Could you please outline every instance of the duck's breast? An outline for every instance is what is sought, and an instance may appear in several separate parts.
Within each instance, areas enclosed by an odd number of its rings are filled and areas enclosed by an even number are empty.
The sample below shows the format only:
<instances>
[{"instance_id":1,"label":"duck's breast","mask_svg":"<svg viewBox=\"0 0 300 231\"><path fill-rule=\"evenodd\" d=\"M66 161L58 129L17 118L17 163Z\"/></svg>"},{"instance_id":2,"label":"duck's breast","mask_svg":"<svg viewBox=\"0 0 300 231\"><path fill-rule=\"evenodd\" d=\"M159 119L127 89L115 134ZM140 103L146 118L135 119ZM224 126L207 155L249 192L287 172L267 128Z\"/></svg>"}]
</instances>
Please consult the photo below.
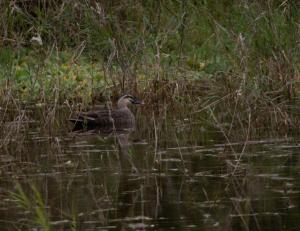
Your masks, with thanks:
<instances>
[{"instance_id":1,"label":"duck's breast","mask_svg":"<svg viewBox=\"0 0 300 231\"><path fill-rule=\"evenodd\" d=\"M112 116L112 117L114 121L114 124L117 128L118 126L121 127L121 126L128 127L135 127L135 118L132 112L131 112L129 108L125 107L125 108L118 109L113 111Z\"/></svg>"}]
</instances>

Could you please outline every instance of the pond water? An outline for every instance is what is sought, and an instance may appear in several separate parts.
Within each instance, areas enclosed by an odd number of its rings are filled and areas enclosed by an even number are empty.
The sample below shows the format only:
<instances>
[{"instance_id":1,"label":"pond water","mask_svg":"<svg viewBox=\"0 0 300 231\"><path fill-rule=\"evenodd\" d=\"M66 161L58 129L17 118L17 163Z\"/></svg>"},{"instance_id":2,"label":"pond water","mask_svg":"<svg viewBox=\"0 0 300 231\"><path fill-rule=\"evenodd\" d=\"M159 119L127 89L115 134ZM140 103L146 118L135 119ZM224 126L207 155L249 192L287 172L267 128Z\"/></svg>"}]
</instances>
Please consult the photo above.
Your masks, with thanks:
<instances>
[{"instance_id":1,"label":"pond water","mask_svg":"<svg viewBox=\"0 0 300 231\"><path fill-rule=\"evenodd\" d=\"M153 119L138 120L137 131L106 135L101 135L97 132L73 133L66 121L67 115L63 113L48 126L42 114L35 120L27 120L26 125L20 126L15 116L14 121L3 125L3 130L0 160L0 230L44 230L46 226L51 230L229 230L300 230L300 184L299 163L300 147L298 139L285 138L259 139L243 142L229 143L218 130L206 127L201 123L195 123L188 120L169 120L165 126L153 115ZM52 125L60 128L51 130Z\"/></svg>"}]
</instances>

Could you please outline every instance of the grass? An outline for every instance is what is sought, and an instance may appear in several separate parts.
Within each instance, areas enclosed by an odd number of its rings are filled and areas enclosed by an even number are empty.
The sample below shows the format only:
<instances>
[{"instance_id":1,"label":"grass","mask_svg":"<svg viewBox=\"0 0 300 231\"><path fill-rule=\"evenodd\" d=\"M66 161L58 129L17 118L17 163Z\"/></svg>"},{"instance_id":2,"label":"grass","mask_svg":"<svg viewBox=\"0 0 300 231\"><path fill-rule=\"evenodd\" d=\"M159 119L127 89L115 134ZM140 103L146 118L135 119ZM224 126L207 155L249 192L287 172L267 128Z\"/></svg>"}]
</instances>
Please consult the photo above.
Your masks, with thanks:
<instances>
[{"instance_id":1,"label":"grass","mask_svg":"<svg viewBox=\"0 0 300 231\"><path fill-rule=\"evenodd\" d=\"M11 198L14 200L17 205L21 207L24 211L25 212L30 212L33 218L31 220L37 225L46 231L50 230L50 225L49 216L46 210L46 206L40 193L36 188L36 187L32 186L31 189L32 198L28 198L28 193L26 194L20 184L16 184L16 192L11 192Z\"/></svg>"},{"instance_id":2,"label":"grass","mask_svg":"<svg viewBox=\"0 0 300 231\"><path fill-rule=\"evenodd\" d=\"M297 3L286 1L243 1L230 4L226 0L218 1L171 1L157 2L128 0L122 3L101 1L84 2L80 1L69 2L41 1L12 2L3 0L0 14L2 14L0 26L1 32L0 44L4 45L0 52L0 87L3 105L13 98L26 103L42 104L46 103L63 104L75 104L79 102L85 105L106 101L125 92L142 95L153 108L160 108L163 103L173 107L182 106L183 110L190 109L195 113L204 110L218 114L216 118L211 117L212 121L232 120L229 131L235 126L247 127L249 119L254 126L259 127L264 124L288 128L297 125L288 105L297 102L299 89L299 31L298 23L300 14L297 10ZM260 116L268 111L268 116Z\"/></svg>"},{"instance_id":3,"label":"grass","mask_svg":"<svg viewBox=\"0 0 300 231\"><path fill-rule=\"evenodd\" d=\"M2 69L1 87L12 90L16 98L28 101L38 102L49 101L56 97L56 94L59 94L59 98L62 102L72 96L83 100L91 97L92 91L102 87L105 85L104 73L93 63L87 63L85 59L81 58L77 64L69 52L60 52L58 56L51 54L43 60L38 59L41 58L28 50L20 51L16 54L12 54L11 50L7 49L2 51L0 58L2 60L2 64L7 66L7 68Z\"/></svg>"}]
</instances>

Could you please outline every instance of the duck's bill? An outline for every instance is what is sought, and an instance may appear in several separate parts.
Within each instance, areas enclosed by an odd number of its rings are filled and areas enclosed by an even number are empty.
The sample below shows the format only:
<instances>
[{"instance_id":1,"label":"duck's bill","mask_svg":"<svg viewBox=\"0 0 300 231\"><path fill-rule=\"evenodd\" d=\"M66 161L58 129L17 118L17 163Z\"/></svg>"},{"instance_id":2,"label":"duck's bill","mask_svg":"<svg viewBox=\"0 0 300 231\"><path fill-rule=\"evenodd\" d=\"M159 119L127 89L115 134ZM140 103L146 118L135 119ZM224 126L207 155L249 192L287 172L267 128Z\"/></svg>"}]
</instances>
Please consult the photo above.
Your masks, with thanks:
<instances>
[{"instance_id":1,"label":"duck's bill","mask_svg":"<svg viewBox=\"0 0 300 231\"><path fill-rule=\"evenodd\" d=\"M142 105L144 104L144 101L137 98L134 98L132 102L133 104L137 104Z\"/></svg>"}]
</instances>

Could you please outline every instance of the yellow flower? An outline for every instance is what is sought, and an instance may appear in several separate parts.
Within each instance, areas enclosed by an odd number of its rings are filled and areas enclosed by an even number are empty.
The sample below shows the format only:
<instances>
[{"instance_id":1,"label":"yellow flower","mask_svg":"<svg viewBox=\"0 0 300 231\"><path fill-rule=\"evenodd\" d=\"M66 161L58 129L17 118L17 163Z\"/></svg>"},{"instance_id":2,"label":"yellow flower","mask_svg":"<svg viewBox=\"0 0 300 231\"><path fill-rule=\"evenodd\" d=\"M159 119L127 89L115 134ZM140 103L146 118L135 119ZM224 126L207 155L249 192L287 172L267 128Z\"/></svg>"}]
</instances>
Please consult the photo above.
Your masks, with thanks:
<instances>
[{"instance_id":1,"label":"yellow flower","mask_svg":"<svg viewBox=\"0 0 300 231\"><path fill-rule=\"evenodd\" d=\"M139 74L138 77L141 81L142 80L146 79L146 78L145 74Z\"/></svg>"},{"instance_id":2,"label":"yellow flower","mask_svg":"<svg viewBox=\"0 0 300 231\"><path fill-rule=\"evenodd\" d=\"M81 82L81 86L86 86L87 84L87 80L85 79L84 78Z\"/></svg>"},{"instance_id":3,"label":"yellow flower","mask_svg":"<svg viewBox=\"0 0 300 231\"><path fill-rule=\"evenodd\" d=\"M68 64L63 64L62 63L61 68L66 70L67 68L68 70L69 66Z\"/></svg>"},{"instance_id":4,"label":"yellow flower","mask_svg":"<svg viewBox=\"0 0 300 231\"><path fill-rule=\"evenodd\" d=\"M201 62L198 64L200 69L203 69L206 65L206 63L202 62Z\"/></svg>"}]
</instances>

